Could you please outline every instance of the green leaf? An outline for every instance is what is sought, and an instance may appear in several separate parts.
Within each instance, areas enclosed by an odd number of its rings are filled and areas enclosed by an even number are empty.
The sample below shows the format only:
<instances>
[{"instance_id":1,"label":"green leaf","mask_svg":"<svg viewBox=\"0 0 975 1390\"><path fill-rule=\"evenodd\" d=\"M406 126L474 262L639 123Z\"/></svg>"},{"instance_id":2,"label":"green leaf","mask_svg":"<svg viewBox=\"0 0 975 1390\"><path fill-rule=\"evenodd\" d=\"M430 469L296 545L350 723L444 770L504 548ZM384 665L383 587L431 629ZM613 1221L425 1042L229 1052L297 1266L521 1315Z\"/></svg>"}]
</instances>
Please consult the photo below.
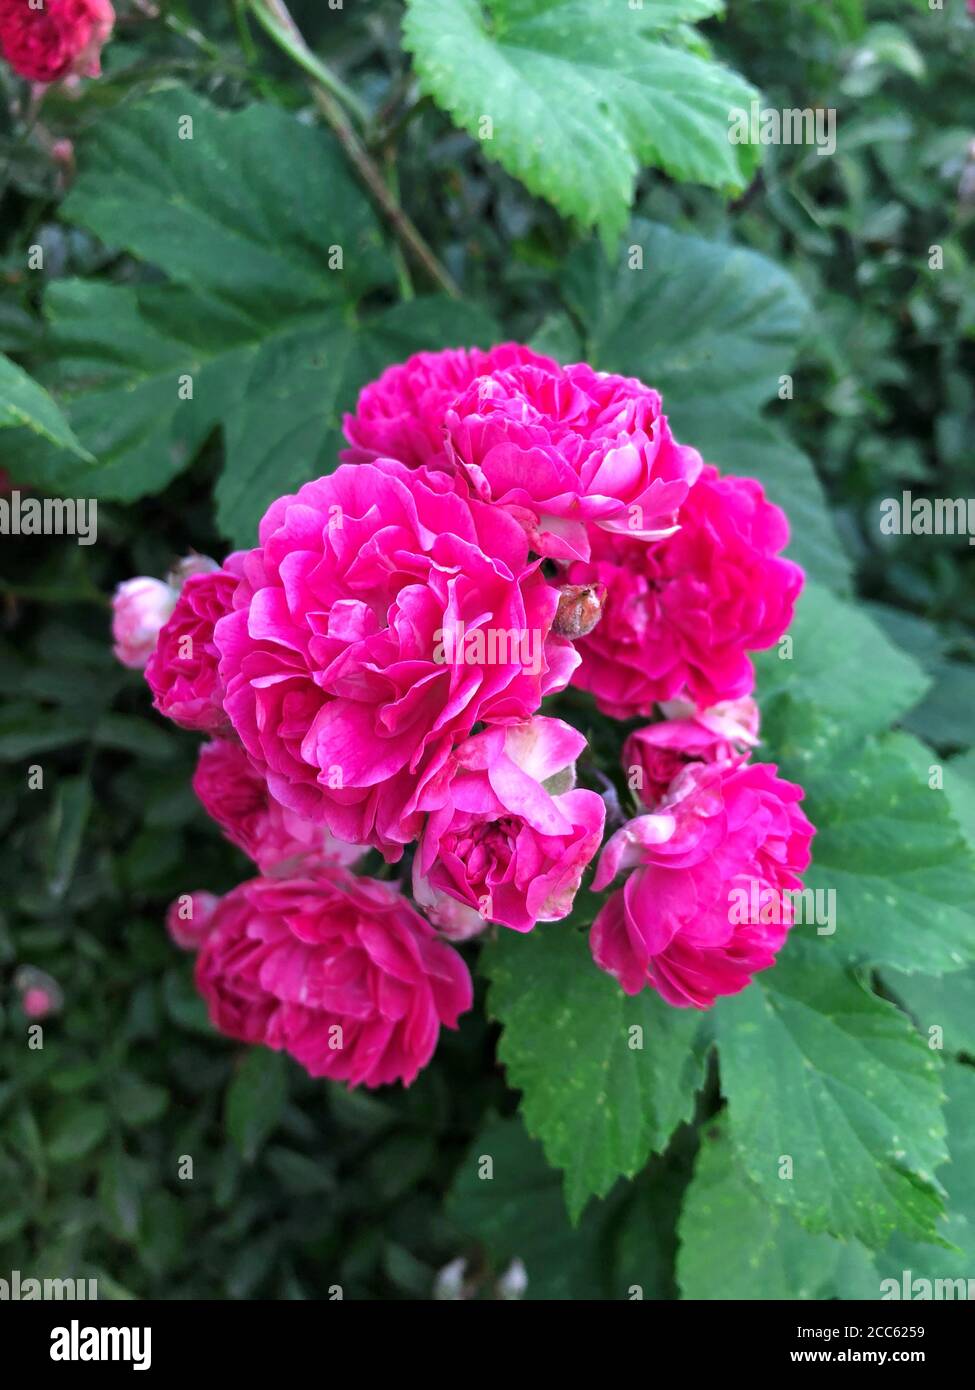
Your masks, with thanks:
<instances>
[{"instance_id":1,"label":"green leaf","mask_svg":"<svg viewBox=\"0 0 975 1390\"><path fill-rule=\"evenodd\" d=\"M913 1015L922 1036L929 1044L933 1036L930 1029L939 1027L944 1050L951 1054L962 1052L975 1056L975 968L938 976L904 972L890 967L883 967L882 979L889 991Z\"/></svg>"},{"instance_id":2,"label":"green leaf","mask_svg":"<svg viewBox=\"0 0 975 1390\"><path fill-rule=\"evenodd\" d=\"M799 601L788 635L792 642L755 655L757 689L764 713L773 712L778 697L787 695L814 713L821 730L833 744L843 742L858 743L865 734L887 729L924 695L928 681L916 662L892 642L861 607L842 600L815 583L808 583ZM799 723L796 740L801 746L803 730Z\"/></svg>"},{"instance_id":3,"label":"green leaf","mask_svg":"<svg viewBox=\"0 0 975 1390\"><path fill-rule=\"evenodd\" d=\"M109 1115L105 1105L73 1098L56 1107L48 1133L47 1144L47 1153L50 1160L55 1163L74 1162L84 1157L99 1145L108 1131Z\"/></svg>"},{"instance_id":4,"label":"green leaf","mask_svg":"<svg viewBox=\"0 0 975 1390\"><path fill-rule=\"evenodd\" d=\"M803 808L819 832L813 843L813 864L804 877L808 890L835 894L835 936L816 928L832 951L853 962L892 965L904 970L933 974L958 970L975 960L975 853L959 829L943 791L932 788L915 764L918 747L908 736L894 734L869 742L833 761L817 757L813 747L801 761L784 769L788 776L793 770L807 792Z\"/></svg>"},{"instance_id":5,"label":"green leaf","mask_svg":"<svg viewBox=\"0 0 975 1390\"><path fill-rule=\"evenodd\" d=\"M432 297L362 313L358 302L391 284L390 262L370 207L347 173L344 158L331 138L274 108L257 105L235 113L221 112L183 88L170 88L101 121L64 212L109 241L153 262L170 277L169 283L128 285L69 280L52 285L45 302L66 412L98 463L81 469L61 451L29 445L18 462L18 475L50 488L83 487L89 495L128 502L161 490L188 466L215 430L222 430L226 457L217 492L219 526L239 546L254 544L258 520L272 499L334 468L342 444L341 419L363 385L392 361L424 348L491 343L498 335L492 319L474 306ZM181 117L193 118L193 140L178 139Z\"/></svg>"},{"instance_id":6,"label":"green leaf","mask_svg":"<svg viewBox=\"0 0 975 1390\"><path fill-rule=\"evenodd\" d=\"M773 969L760 974L753 985L734 998L721 1000L716 1010L722 1089L729 1102L730 1133L744 1170L768 1203L786 1205L808 1230L859 1239L872 1248L882 1245L895 1229L922 1240L933 1239L942 1206L934 1172L946 1157L940 1066L897 1008L871 994L859 981L830 961L825 950L793 939ZM791 1157L793 1178L780 1178L780 1161Z\"/></svg>"},{"instance_id":7,"label":"green leaf","mask_svg":"<svg viewBox=\"0 0 975 1390\"><path fill-rule=\"evenodd\" d=\"M951 1248L912 1241L902 1232L897 1232L876 1260L878 1279L893 1279L903 1295L905 1270L911 1279L928 1279L934 1287L925 1296L939 1298L970 1298L975 1268L975 1103L975 1069L951 1062L945 1069L946 1107L950 1161L940 1174L948 1196L948 1211L939 1226L939 1235ZM913 1286L912 1291L914 1297L925 1297L924 1289ZM878 1285L877 1296L891 1291ZM934 1281L952 1281L939 1289Z\"/></svg>"},{"instance_id":8,"label":"green leaf","mask_svg":"<svg viewBox=\"0 0 975 1390\"><path fill-rule=\"evenodd\" d=\"M58 448L68 450L82 458L89 458L56 404L49 394L22 369L4 356L0 354L0 428L24 428Z\"/></svg>"},{"instance_id":9,"label":"green leaf","mask_svg":"<svg viewBox=\"0 0 975 1390\"><path fill-rule=\"evenodd\" d=\"M606 1295L599 1277L598 1242L606 1218L602 1209L590 1208L578 1229L572 1229L567 1218L558 1174L546 1162L541 1146L529 1138L519 1118L490 1118L462 1159L448 1197L447 1213L465 1235L478 1239L491 1253L495 1275L500 1273L511 1258L522 1258L528 1277L525 1300L599 1298Z\"/></svg>"},{"instance_id":10,"label":"green leaf","mask_svg":"<svg viewBox=\"0 0 975 1390\"><path fill-rule=\"evenodd\" d=\"M844 1246L828 1234L814 1234L802 1228L784 1207L770 1205L743 1171L727 1134L726 1114L704 1127L694 1175L686 1194L679 1224L678 1280L684 1298L704 1300L739 1299L761 1301L822 1299L828 1297Z\"/></svg>"},{"instance_id":11,"label":"green leaf","mask_svg":"<svg viewBox=\"0 0 975 1390\"><path fill-rule=\"evenodd\" d=\"M144 1168L124 1151L117 1149L109 1153L102 1162L99 1175L98 1198L109 1232L118 1239L133 1241L137 1235L141 1218L141 1194L145 1181Z\"/></svg>"},{"instance_id":12,"label":"green leaf","mask_svg":"<svg viewBox=\"0 0 975 1390\"><path fill-rule=\"evenodd\" d=\"M637 376L661 392L665 409L678 438L725 471L758 477L773 501L786 508L792 527L791 553L819 580L836 588L848 587L850 568L829 514L824 494L812 462L760 413L777 392L781 375L789 373L809 306L795 281L777 265L754 252L684 234L642 219L633 220L616 264L609 264L594 244L582 247L570 257L563 283L564 296L586 333L582 355L600 369ZM639 249L643 268L634 267L635 248Z\"/></svg>"},{"instance_id":13,"label":"green leaf","mask_svg":"<svg viewBox=\"0 0 975 1390\"><path fill-rule=\"evenodd\" d=\"M86 775L62 779L58 784L52 819L52 846L49 859L48 880L49 889L55 898L63 898L73 876L92 803L90 780Z\"/></svg>"},{"instance_id":14,"label":"green leaf","mask_svg":"<svg viewBox=\"0 0 975 1390\"><path fill-rule=\"evenodd\" d=\"M246 1053L227 1091L225 1106L225 1122L228 1133L244 1159L251 1163L278 1124L287 1101L288 1090L286 1064L282 1054L262 1048L253 1048Z\"/></svg>"},{"instance_id":15,"label":"green leaf","mask_svg":"<svg viewBox=\"0 0 975 1390\"><path fill-rule=\"evenodd\" d=\"M600 369L637 374L662 393L664 405L680 437L697 446L697 433L705 429L721 440L720 426L729 413L756 415L777 392L780 374L789 370L809 309L803 293L788 272L754 252L682 233L636 217L625 239L642 252L642 269L630 269L629 247L622 248L618 261L610 265L591 242L571 255L563 282L566 298L586 330L587 359Z\"/></svg>"},{"instance_id":16,"label":"green leaf","mask_svg":"<svg viewBox=\"0 0 975 1390\"><path fill-rule=\"evenodd\" d=\"M238 310L241 323L266 324L269 318L302 314L323 303L338 302L392 282L393 274L372 209L355 185L336 143L316 128L302 124L276 106L257 104L232 112L219 109L185 87L172 86L108 115L80 150L78 179L62 210L67 220L159 267L174 281L191 286ZM329 265L331 247L342 248L342 269Z\"/></svg>"},{"instance_id":17,"label":"green leaf","mask_svg":"<svg viewBox=\"0 0 975 1390\"><path fill-rule=\"evenodd\" d=\"M429 296L372 315L357 327L337 318L263 345L251 360L239 400L225 424L227 463L216 491L220 529L242 546L254 542L258 521L271 500L333 470L346 443L340 427L344 411L353 409L359 389L391 363L421 350L438 350L447 345L487 344L498 335L492 320L475 306Z\"/></svg>"},{"instance_id":18,"label":"green leaf","mask_svg":"<svg viewBox=\"0 0 975 1390\"><path fill-rule=\"evenodd\" d=\"M598 226L608 244L622 231L641 165L656 165L674 178L734 192L743 190L758 164L758 147L733 144L729 138L729 110L748 107L757 92L741 77L690 47L682 22L713 14L721 5L703 0L651 0L636 10L614 0L462 0L445 7L439 0L407 0L403 42L414 58L421 88L527 188L585 226Z\"/></svg>"},{"instance_id":19,"label":"green leaf","mask_svg":"<svg viewBox=\"0 0 975 1390\"><path fill-rule=\"evenodd\" d=\"M523 937L505 931L485 953L484 964L491 983L487 1006L504 1028L498 1051L511 1085L523 1091L521 1111L529 1134L542 1140L549 1162L565 1170L565 1199L575 1221L591 1195L604 1196L620 1174L631 1176L643 1167L650 1152L663 1150L677 1125L690 1117L703 1072L702 1020L691 1011L671 1010L650 990L630 999L593 963L584 934L564 924L542 927Z\"/></svg>"}]
</instances>

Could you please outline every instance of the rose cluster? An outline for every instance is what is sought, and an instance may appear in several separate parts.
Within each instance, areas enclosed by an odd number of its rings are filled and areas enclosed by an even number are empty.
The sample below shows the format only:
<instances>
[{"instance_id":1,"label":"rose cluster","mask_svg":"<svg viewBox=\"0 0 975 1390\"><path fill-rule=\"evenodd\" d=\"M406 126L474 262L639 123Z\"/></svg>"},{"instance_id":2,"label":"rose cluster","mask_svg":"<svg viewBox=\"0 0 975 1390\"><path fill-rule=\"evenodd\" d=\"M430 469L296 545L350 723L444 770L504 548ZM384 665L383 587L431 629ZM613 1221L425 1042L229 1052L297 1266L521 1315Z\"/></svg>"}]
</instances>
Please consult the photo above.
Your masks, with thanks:
<instances>
[{"instance_id":1,"label":"rose cluster","mask_svg":"<svg viewBox=\"0 0 975 1390\"><path fill-rule=\"evenodd\" d=\"M555 362L516 344L416 355L365 389L343 426L349 445L335 471L274 502L261 520L257 545L217 563L191 555L163 582L142 577L120 585L115 598L115 652L124 665L143 669L158 712L206 738L192 785L206 811L256 868L256 875L219 901L208 893L183 894L170 908L169 931L180 947L199 951L195 978L217 1028L234 1038L287 1050L313 1074L369 1086L412 1080L471 1001L471 976L457 945L492 925L519 932L566 918L619 801L611 778L632 793L635 816L609 836L592 882L597 892L625 874L592 923L592 956L629 993L650 986L672 1005L705 1008L773 963L793 921L790 895L809 859L812 828L798 807L803 792L748 756L759 740L750 653L774 644L789 624L803 573L780 554L789 537L785 517L753 480L723 475L674 438L658 394L638 380ZM619 766L600 766L582 734L559 715L590 700L609 721L651 720L622 738Z\"/></svg>"},{"instance_id":2,"label":"rose cluster","mask_svg":"<svg viewBox=\"0 0 975 1390\"><path fill-rule=\"evenodd\" d=\"M47 85L67 78L100 76L100 54L114 27L115 13L110 0L46 0L39 6L35 0L0 0L0 53L19 75L35 83Z\"/></svg>"}]
</instances>

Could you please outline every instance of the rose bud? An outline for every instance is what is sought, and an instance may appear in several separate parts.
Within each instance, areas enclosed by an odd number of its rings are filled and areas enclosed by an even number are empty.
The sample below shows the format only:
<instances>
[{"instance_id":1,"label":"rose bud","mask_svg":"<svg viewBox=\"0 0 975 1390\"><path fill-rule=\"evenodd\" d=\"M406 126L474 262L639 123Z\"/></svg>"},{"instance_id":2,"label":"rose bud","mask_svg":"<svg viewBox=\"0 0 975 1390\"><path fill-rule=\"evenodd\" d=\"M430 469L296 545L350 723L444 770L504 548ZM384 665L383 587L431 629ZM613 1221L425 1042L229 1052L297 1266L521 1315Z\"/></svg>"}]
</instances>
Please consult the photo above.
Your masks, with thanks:
<instances>
[{"instance_id":1,"label":"rose bud","mask_svg":"<svg viewBox=\"0 0 975 1390\"><path fill-rule=\"evenodd\" d=\"M595 628L600 619L606 590L603 584L561 585L557 611L552 631L559 635L574 639L586 636Z\"/></svg>"}]
</instances>

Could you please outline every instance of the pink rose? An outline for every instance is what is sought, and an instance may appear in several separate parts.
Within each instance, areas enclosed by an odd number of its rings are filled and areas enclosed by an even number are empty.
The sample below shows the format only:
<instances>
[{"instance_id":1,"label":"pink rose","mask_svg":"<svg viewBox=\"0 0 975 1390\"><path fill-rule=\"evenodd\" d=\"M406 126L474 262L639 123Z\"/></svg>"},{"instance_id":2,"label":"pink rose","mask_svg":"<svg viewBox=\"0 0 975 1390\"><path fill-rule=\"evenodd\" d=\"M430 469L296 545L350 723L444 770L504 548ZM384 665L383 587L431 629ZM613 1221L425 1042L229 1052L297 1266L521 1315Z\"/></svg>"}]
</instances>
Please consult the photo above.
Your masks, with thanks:
<instances>
[{"instance_id":1,"label":"pink rose","mask_svg":"<svg viewBox=\"0 0 975 1390\"><path fill-rule=\"evenodd\" d=\"M38 1022L60 1011L63 1006L63 992L54 978L47 973L33 966L27 965L20 968L15 975L14 983L19 992L21 1007L27 1018Z\"/></svg>"},{"instance_id":2,"label":"pink rose","mask_svg":"<svg viewBox=\"0 0 975 1390\"><path fill-rule=\"evenodd\" d=\"M579 658L570 642L551 633L559 595L529 558L524 533L506 514L461 495L447 474L385 461L344 467L271 505L260 526L260 546L246 557L232 613L216 626L226 712L275 799L304 818L325 824L343 841L377 847L394 861L422 827L418 798L478 722L505 724L529 718L547 694L564 688Z\"/></svg>"},{"instance_id":3,"label":"pink rose","mask_svg":"<svg viewBox=\"0 0 975 1390\"><path fill-rule=\"evenodd\" d=\"M690 762L710 763L732 761L758 743L759 708L750 696L700 710L687 702L673 701L661 706L666 718L637 730L628 737L623 746L622 762L629 786L648 810L654 809L680 771Z\"/></svg>"},{"instance_id":4,"label":"pink rose","mask_svg":"<svg viewBox=\"0 0 975 1390\"><path fill-rule=\"evenodd\" d=\"M112 600L113 614L112 621L113 651L117 660L130 669L144 669L156 646L159 632L170 617L178 597L177 590L162 581L149 577L138 577L118 584Z\"/></svg>"},{"instance_id":5,"label":"pink rose","mask_svg":"<svg viewBox=\"0 0 975 1390\"><path fill-rule=\"evenodd\" d=\"M421 804L431 808L414 860L414 893L420 903L431 903L435 915L444 912L443 898L452 898L480 917L522 931L528 931L539 921L559 920L569 914L584 871L600 845L606 812L602 797L590 790L573 790L575 760L587 743L583 736L560 720L539 716L524 724L485 730L458 746L442 783L430 789Z\"/></svg>"},{"instance_id":6,"label":"pink rose","mask_svg":"<svg viewBox=\"0 0 975 1390\"><path fill-rule=\"evenodd\" d=\"M109 0L44 0L42 8L31 4L29 0L0 0L0 52L18 74L31 81L48 84L69 76L99 77L100 73L100 51L114 27L115 13Z\"/></svg>"},{"instance_id":7,"label":"pink rose","mask_svg":"<svg viewBox=\"0 0 975 1390\"><path fill-rule=\"evenodd\" d=\"M444 446L444 418L448 407L477 377L510 366L528 362L557 372L557 364L517 343L503 343L486 352L476 348L417 353L404 363L389 367L359 394L355 415L345 415L342 428L351 446L340 455L344 462L355 463L368 462L381 457L394 458L411 467L447 467Z\"/></svg>"},{"instance_id":8,"label":"pink rose","mask_svg":"<svg viewBox=\"0 0 975 1390\"><path fill-rule=\"evenodd\" d=\"M210 733L226 730L229 722L223 708L223 688L218 669L218 653L214 641L214 629L218 620L230 612L234 593L238 582L239 555L231 555L223 568L193 572L186 578L171 616L160 633L156 648L146 668L146 679L153 694L154 707L162 714L184 728Z\"/></svg>"},{"instance_id":9,"label":"pink rose","mask_svg":"<svg viewBox=\"0 0 975 1390\"><path fill-rule=\"evenodd\" d=\"M187 951L198 951L209 932L215 910L220 900L216 895L206 891L200 890L191 893L182 894L170 904L166 914L166 927L171 940L181 949Z\"/></svg>"},{"instance_id":10,"label":"pink rose","mask_svg":"<svg viewBox=\"0 0 975 1390\"><path fill-rule=\"evenodd\" d=\"M196 984L207 1003L212 1024L231 1038L289 1052L312 1075L373 1087L399 1080L408 1086L433 1055L441 1025L452 1027L472 1003L472 982L463 960L391 885L354 877L337 867L326 877L290 880L256 879L238 886L220 902L196 966Z\"/></svg>"},{"instance_id":11,"label":"pink rose","mask_svg":"<svg viewBox=\"0 0 975 1390\"><path fill-rule=\"evenodd\" d=\"M584 363L553 371L533 365L520 365L478 378L447 412L448 451L481 498L503 507L525 527L533 549L544 556L569 560L590 558L587 523L604 531L646 541L670 535L676 528L677 512L702 468L700 454L673 441L659 395L637 380L597 372Z\"/></svg>"},{"instance_id":12,"label":"pink rose","mask_svg":"<svg viewBox=\"0 0 975 1390\"><path fill-rule=\"evenodd\" d=\"M689 765L680 775L656 813L632 820L607 841L592 884L595 892L607 887L620 871L632 870L622 888L612 894L593 923L590 944L596 964L613 975L627 994L635 994L648 984L673 1006L709 1009L717 996L737 993L748 985L755 973L772 965L794 919L789 891L802 888L798 875L808 866L813 828L798 806L803 789L778 777L774 764Z\"/></svg>"},{"instance_id":13,"label":"pink rose","mask_svg":"<svg viewBox=\"0 0 975 1390\"><path fill-rule=\"evenodd\" d=\"M251 858L263 874L282 876L310 873L328 864L352 865L365 853L363 848L336 840L324 826L306 820L271 799L262 776L256 771L242 746L234 739L218 738L201 747L192 786L204 808L222 829L227 839Z\"/></svg>"},{"instance_id":14,"label":"pink rose","mask_svg":"<svg viewBox=\"0 0 975 1390\"><path fill-rule=\"evenodd\" d=\"M703 708L750 693L755 677L747 652L771 647L788 627L805 576L797 564L778 556L788 541L788 525L783 511L766 500L761 485L752 479L721 475L708 465L680 510L680 529L673 536L649 546L593 532L592 563L572 565L569 576L573 583L602 583L606 590L600 623L576 645L583 659L572 683L593 693L602 712L619 719L652 714L654 703L684 696Z\"/></svg>"}]
</instances>

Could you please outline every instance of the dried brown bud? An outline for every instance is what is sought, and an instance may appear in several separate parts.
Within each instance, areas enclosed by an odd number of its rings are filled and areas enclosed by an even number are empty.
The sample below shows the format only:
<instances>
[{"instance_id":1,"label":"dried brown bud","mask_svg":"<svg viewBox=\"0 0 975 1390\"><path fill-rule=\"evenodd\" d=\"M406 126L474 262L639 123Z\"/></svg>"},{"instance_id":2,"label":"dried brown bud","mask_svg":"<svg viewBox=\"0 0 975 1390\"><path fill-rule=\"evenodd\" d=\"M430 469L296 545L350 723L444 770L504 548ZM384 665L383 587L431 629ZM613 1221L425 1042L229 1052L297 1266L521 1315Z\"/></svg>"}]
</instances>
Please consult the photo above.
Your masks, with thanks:
<instances>
[{"instance_id":1,"label":"dried brown bud","mask_svg":"<svg viewBox=\"0 0 975 1390\"><path fill-rule=\"evenodd\" d=\"M598 584L560 586L560 595L557 612L552 629L555 634L575 639L588 635L595 627L599 621L605 596L605 586Z\"/></svg>"}]
</instances>

